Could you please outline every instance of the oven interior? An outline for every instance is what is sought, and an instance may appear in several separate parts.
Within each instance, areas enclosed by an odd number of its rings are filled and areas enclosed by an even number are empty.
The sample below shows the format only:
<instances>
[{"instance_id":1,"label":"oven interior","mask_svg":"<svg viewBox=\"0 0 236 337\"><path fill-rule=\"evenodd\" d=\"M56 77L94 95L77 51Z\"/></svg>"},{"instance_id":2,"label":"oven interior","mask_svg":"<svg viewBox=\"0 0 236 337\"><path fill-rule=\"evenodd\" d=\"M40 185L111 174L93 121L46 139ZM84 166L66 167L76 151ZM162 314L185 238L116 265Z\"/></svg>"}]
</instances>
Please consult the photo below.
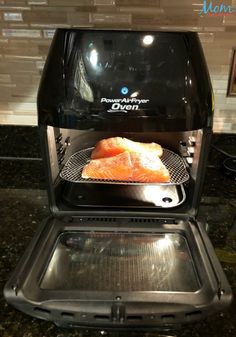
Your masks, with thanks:
<instances>
[{"instance_id":1,"label":"oven interior","mask_svg":"<svg viewBox=\"0 0 236 337\"><path fill-rule=\"evenodd\" d=\"M51 193L53 195L52 202L57 209L64 211L69 210L83 210L90 208L95 209L120 209L140 211L150 209L161 212L179 212L185 214L189 212L192 214L196 213L198 197L201 181L199 171L203 171L204 162L202 160L204 150L202 146L205 137L203 129L193 131L177 132L118 132L120 133L89 130L78 130L48 127L42 131L43 138L42 142L49 159L47 169L49 182L49 186L52 186ZM102 139L116 136L128 138L135 141L146 142L157 142L165 149L161 160L165 163L171 174L171 183L153 184L148 184L132 182L103 181L90 179L86 180L81 178L81 171L84 165L89 161L91 152L97 142Z\"/></svg>"}]
</instances>

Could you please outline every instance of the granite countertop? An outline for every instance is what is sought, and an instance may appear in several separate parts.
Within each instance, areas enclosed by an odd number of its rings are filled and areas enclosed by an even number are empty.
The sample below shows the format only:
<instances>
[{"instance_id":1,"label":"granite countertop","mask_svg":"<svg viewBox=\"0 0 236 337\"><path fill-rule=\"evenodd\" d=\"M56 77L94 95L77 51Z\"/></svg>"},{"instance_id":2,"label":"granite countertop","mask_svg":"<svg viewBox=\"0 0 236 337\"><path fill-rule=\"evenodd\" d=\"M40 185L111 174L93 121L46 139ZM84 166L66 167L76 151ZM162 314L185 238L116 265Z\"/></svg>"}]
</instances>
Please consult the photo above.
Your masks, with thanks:
<instances>
[{"instance_id":1,"label":"granite countertop","mask_svg":"<svg viewBox=\"0 0 236 337\"><path fill-rule=\"evenodd\" d=\"M1 207L0 246L0 284L1 290L14 269L20 256L22 255L42 220L49 214L41 162L37 155L33 155L30 163L26 160L19 161L0 159L0 168L2 173L0 179L0 203ZM214 165L210 161L208 166L201 205L199 213L199 219L205 219L209 227L209 235L233 290L234 296L236 295L236 186L234 181L224 175L220 170L221 156L213 154L214 160ZM96 331L64 330L55 326L53 323L33 318L22 313L9 306L1 295L0 308L0 336L5 337L51 337L101 336L100 332ZM235 299L228 311L222 314L215 315L197 324L185 326L182 330L167 332L165 336L191 337L208 336L221 337L236 336L236 301ZM131 336L160 337L161 335L156 332L138 333L112 332L106 336Z\"/></svg>"}]
</instances>

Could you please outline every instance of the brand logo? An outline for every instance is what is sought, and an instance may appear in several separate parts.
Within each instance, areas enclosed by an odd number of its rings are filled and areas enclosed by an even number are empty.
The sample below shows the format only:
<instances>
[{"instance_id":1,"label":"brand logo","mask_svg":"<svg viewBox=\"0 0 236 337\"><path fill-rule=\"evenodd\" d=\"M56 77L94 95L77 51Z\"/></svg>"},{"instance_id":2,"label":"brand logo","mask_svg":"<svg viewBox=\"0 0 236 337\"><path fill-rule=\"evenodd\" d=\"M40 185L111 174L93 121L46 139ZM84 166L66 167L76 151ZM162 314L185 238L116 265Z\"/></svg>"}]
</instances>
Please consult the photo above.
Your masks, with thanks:
<instances>
[{"instance_id":1,"label":"brand logo","mask_svg":"<svg viewBox=\"0 0 236 337\"><path fill-rule=\"evenodd\" d=\"M111 108L108 110L106 111L111 112L123 112L127 113L129 111L134 110L138 110L140 104L145 104L149 102L149 99L145 99L129 98L115 99L101 98L101 103L112 103Z\"/></svg>"},{"instance_id":2,"label":"brand logo","mask_svg":"<svg viewBox=\"0 0 236 337\"><path fill-rule=\"evenodd\" d=\"M204 0L202 7L202 8L199 13L200 15L217 16L229 16L233 14L235 10L232 6L224 4L223 2L218 4L213 4L213 2L212 1L208 2L207 0Z\"/></svg>"}]
</instances>

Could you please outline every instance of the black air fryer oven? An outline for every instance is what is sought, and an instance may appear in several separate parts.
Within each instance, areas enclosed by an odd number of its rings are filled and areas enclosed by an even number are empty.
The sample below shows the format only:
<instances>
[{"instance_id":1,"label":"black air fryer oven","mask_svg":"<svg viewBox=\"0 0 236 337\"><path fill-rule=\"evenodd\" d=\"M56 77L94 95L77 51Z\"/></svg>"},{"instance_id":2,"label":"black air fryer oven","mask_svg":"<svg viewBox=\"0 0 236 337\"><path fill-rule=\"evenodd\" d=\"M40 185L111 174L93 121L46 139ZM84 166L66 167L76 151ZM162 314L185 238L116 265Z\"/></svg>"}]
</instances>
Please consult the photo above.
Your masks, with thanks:
<instances>
[{"instance_id":1,"label":"black air fryer oven","mask_svg":"<svg viewBox=\"0 0 236 337\"><path fill-rule=\"evenodd\" d=\"M6 286L4 293L7 301L20 310L30 315L52 321L61 326L70 327L92 327L110 329L175 327L182 324L202 319L211 314L225 309L231 301L231 290L205 231L205 225L197 221L197 217L212 129L213 102L211 85L204 58L197 34L190 32L153 32L99 31L72 29L58 29L54 38L43 74L38 96L38 119L46 173L51 217L45 220ZM119 181L86 180L81 177L81 171L90 158L91 152L97 142L102 139L116 136L125 137L135 141L160 143L164 149L162 160L170 171L171 179L169 183L153 184Z\"/></svg>"}]
</instances>

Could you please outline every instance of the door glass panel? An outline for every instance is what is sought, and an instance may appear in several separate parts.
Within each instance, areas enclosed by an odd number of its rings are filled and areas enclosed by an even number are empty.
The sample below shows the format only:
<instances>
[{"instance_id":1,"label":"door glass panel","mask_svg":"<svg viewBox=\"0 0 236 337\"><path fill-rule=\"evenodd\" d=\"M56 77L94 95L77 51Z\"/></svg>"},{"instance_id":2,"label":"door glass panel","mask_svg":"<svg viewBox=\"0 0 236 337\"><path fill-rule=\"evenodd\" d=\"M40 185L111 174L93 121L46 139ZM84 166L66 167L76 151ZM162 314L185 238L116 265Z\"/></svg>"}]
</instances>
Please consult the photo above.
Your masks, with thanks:
<instances>
[{"instance_id":1,"label":"door glass panel","mask_svg":"<svg viewBox=\"0 0 236 337\"><path fill-rule=\"evenodd\" d=\"M60 290L105 291L167 291L192 292L199 289L199 281L195 270L194 265L186 239L183 235L175 233L159 234L149 234L99 233L64 232L59 237L56 243L55 248L41 281L40 287L43 289Z\"/></svg>"}]
</instances>

